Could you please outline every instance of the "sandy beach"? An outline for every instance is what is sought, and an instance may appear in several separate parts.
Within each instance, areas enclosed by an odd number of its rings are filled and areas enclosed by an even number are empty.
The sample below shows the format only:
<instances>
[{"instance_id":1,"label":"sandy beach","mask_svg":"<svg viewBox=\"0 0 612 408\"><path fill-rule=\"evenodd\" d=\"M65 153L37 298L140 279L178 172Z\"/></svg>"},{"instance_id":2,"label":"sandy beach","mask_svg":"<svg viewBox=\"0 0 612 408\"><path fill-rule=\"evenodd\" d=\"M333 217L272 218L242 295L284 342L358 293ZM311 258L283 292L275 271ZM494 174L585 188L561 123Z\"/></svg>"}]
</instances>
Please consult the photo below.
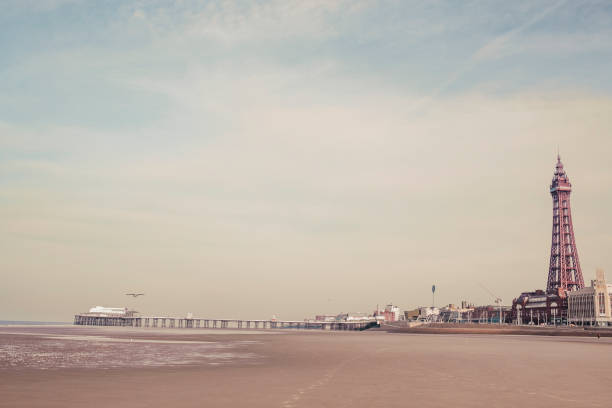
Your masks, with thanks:
<instances>
[{"instance_id":1,"label":"sandy beach","mask_svg":"<svg viewBox=\"0 0 612 408\"><path fill-rule=\"evenodd\" d=\"M394 323L383 324L381 330L393 333L434 334L472 334L505 335L551 336L572 337L612 337L612 328L602 327L594 328L590 327L544 326L530 326L505 324L500 326L496 324L483 324L443 323L425 324L412 327L394 322Z\"/></svg>"},{"instance_id":2,"label":"sandy beach","mask_svg":"<svg viewBox=\"0 0 612 408\"><path fill-rule=\"evenodd\" d=\"M155 331L113 328L57 327L2 327L0 334L0 407L276 407L438 407L447 406L482 407L507 407L519 405L534 407L607 407L612 397L612 339L530 336L395 334L380 331L362 332L336 332L292 331L274 332L169 330Z\"/></svg>"}]
</instances>

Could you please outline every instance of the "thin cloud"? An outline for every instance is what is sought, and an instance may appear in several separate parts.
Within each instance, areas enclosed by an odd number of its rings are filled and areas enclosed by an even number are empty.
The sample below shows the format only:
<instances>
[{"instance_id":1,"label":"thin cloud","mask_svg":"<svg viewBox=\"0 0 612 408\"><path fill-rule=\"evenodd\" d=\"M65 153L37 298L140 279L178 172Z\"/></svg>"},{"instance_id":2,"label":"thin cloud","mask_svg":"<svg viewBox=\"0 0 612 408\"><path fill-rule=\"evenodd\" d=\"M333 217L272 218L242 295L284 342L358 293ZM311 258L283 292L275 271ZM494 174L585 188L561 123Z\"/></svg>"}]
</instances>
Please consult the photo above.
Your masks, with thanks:
<instances>
[{"instance_id":1,"label":"thin cloud","mask_svg":"<svg viewBox=\"0 0 612 408\"><path fill-rule=\"evenodd\" d=\"M553 13L565 4L567 0L560 0L536 14L521 25L520 25L493 39L484 45L471 56L469 65L470 69L474 65L482 61L496 58L504 54L504 49L509 42L515 37L544 19Z\"/></svg>"},{"instance_id":2,"label":"thin cloud","mask_svg":"<svg viewBox=\"0 0 612 408\"><path fill-rule=\"evenodd\" d=\"M411 110L420 110L425 109L434 102L436 98L454 84L467 73L471 71L479 64L484 61L498 57L502 54L507 43L522 32L544 19L565 4L566 0L559 0L535 15L524 23L510 30L505 33L490 40L478 49L462 64L458 70L451 72L445 80L429 94L421 99L411 106Z\"/></svg>"}]
</instances>

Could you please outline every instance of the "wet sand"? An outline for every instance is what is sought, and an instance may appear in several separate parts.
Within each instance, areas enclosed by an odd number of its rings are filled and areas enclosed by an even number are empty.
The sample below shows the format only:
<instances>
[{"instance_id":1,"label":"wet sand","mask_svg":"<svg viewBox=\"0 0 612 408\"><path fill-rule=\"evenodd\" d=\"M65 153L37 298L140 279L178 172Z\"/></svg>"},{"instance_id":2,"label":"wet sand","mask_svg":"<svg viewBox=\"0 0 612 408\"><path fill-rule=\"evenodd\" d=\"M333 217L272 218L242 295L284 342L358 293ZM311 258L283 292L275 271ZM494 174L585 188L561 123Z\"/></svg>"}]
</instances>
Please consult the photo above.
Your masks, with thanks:
<instances>
[{"instance_id":1,"label":"wet sand","mask_svg":"<svg viewBox=\"0 0 612 408\"><path fill-rule=\"evenodd\" d=\"M410 327L400 324L403 322L395 322L393 323L383 324L381 328L376 330L384 330L391 333L438 334L467 334L512 335L547 336L582 337L612 337L612 328L572 327L563 326L559 327L549 326L520 326L508 324L499 326L495 324L482 324L442 323L426 324Z\"/></svg>"},{"instance_id":2,"label":"wet sand","mask_svg":"<svg viewBox=\"0 0 612 408\"><path fill-rule=\"evenodd\" d=\"M178 330L152 331L140 329L69 327L0 327L0 407L391 407L577 407L609 407L612 400L612 338L594 338L463 334L451 335L419 334L397 334L380 331L352 332L330 332L306 331L258 332Z\"/></svg>"}]
</instances>

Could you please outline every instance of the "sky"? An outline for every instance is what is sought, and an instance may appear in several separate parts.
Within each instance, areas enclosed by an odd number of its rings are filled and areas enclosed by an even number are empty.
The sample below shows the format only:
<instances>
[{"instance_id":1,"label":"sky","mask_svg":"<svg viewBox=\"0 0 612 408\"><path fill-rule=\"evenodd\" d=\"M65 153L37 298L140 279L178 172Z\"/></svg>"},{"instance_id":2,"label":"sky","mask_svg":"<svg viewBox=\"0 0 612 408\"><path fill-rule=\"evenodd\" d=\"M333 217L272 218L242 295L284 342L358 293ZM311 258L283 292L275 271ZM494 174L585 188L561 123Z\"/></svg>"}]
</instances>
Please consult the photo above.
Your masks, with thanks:
<instances>
[{"instance_id":1,"label":"sky","mask_svg":"<svg viewBox=\"0 0 612 408\"><path fill-rule=\"evenodd\" d=\"M391 301L404 309L431 304L431 284L436 284L436 305L467 301L485 305L495 301L483 286L508 304L523 291L546 288L553 214L549 186L559 151L574 188L572 195L574 229L585 282L591 281L598 266L612 275L612 189L612 5L606 1L372 1L368 0L174 1L0 0L0 290L1 319L71 321L73 315L97 305L135 308L145 314L200 317L301 319L323 313L368 312ZM146 293L135 300L124 295L135 291Z\"/></svg>"}]
</instances>

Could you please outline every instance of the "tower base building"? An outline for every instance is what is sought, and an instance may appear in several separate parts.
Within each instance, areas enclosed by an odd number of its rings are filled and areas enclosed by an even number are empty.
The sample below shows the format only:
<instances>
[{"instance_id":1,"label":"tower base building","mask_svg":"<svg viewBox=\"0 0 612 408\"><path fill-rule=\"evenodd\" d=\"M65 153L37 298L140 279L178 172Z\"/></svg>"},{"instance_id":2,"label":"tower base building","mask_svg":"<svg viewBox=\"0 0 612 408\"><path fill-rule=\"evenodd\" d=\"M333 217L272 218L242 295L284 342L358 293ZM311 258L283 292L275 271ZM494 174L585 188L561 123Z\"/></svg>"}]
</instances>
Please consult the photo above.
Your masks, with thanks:
<instances>
[{"instance_id":1,"label":"tower base building","mask_svg":"<svg viewBox=\"0 0 612 408\"><path fill-rule=\"evenodd\" d=\"M598 270L596 274L596 279L591 281L591 286L574 291L568 293L568 314L567 319L570 324L585 326L607 326L612 325L612 317L611 313L612 307L611 303L612 293L612 284L607 284L602 270Z\"/></svg>"},{"instance_id":2,"label":"tower base building","mask_svg":"<svg viewBox=\"0 0 612 408\"><path fill-rule=\"evenodd\" d=\"M542 290L537 290L532 292L524 292L517 298L513 300L512 309L512 322L516 324L532 324L536 325L545 324L554 324L558 325L567 323L567 297L552 293L547 293Z\"/></svg>"}]
</instances>

